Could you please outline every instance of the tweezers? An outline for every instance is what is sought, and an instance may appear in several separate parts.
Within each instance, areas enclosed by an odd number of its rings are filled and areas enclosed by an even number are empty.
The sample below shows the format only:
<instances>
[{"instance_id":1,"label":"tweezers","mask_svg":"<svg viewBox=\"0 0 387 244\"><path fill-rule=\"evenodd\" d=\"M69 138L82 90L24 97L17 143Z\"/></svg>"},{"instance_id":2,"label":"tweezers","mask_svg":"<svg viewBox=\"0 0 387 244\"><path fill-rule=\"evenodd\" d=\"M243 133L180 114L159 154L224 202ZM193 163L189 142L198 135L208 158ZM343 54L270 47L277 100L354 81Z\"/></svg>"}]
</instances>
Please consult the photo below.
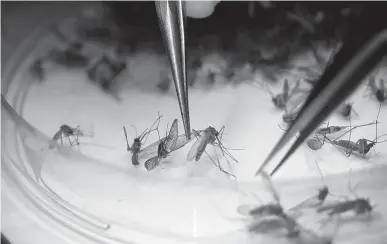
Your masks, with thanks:
<instances>
[{"instance_id":1,"label":"tweezers","mask_svg":"<svg viewBox=\"0 0 387 244\"><path fill-rule=\"evenodd\" d=\"M374 16L380 6L374 4L365 6L364 10L365 14L356 20L354 20L352 32L349 32L341 48L334 58L333 62L329 64L322 75L319 79L307 98L297 117L280 139L261 165L255 174L257 176L298 132L299 135L289 148L276 166L272 171L270 175L272 176L283 166L286 161L315 129L359 86L369 73L383 58L387 53L387 25L382 23L387 23ZM370 23L374 18L374 23ZM386 18L381 16L382 20Z\"/></svg>"},{"instance_id":2,"label":"tweezers","mask_svg":"<svg viewBox=\"0 0 387 244\"><path fill-rule=\"evenodd\" d=\"M191 134L190 131L190 118L189 114L188 91L186 67L186 54L185 47L186 49L185 30L185 9L184 2L180 0L178 1L172 1L169 0L165 1L156 1L155 3L161 32L171 66L173 77L181 114L187 139L190 139Z\"/></svg>"}]
</instances>

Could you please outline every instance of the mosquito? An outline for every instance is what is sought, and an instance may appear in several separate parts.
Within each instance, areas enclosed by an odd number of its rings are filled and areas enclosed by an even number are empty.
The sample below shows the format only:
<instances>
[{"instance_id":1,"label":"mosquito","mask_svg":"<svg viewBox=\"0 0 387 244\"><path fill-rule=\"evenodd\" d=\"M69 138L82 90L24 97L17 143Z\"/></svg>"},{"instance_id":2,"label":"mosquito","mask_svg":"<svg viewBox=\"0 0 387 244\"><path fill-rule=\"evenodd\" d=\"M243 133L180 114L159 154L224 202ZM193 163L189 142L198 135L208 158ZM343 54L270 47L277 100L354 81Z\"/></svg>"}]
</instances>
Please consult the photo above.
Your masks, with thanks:
<instances>
[{"instance_id":1,"label":"mosquito","mask_svg":"<svg viewBox=\"0 0 387 244\"><path fill-rule=\"evenodd\" d=\"M264 86L265 91L269 93L271 97L273 103L276 107L280 109L284 109L290 96L289 91L289 84L287 79L285 79L283 85L282 92L278 94L277 95L272 92L266 84Z\"/></svg>"},{"instance_id":2,"label":"mosquito","mask_svg":"<svg viewBox=\"0 0 387 244\"><path fill-rule=\"evenodd\" d=\"M298 212L303 209L317 208L318 207L322 205L325 201L327 197L330 193L329 188L325 182L322 183L324 183L322 187L318 189L318 190L317 194L305 200L293 207L289 209L289 212ZM317 161L315 161L316 166L318 170L322 180L324 179L323 175Z\"/></svg>"},{"instance_id":3,"label":"mosquito","mask_svg":"<svg viewBox=\"0 0 387 244\"><path fill-rule=\"evenodd\" d=\"M299 112L301 108L301 105L300 107L295 109L291 111L288 111L285 107L285 112L282 117L282 119L285 123L289 125L290 124L292 124L294 120L295 120L298 115Z\"/></svg>"},{"instance_id":4,"label":"mosquito","mask_svg":"<svg viewBox=\"0 0 387 244\"><path fill-rule=\"evenodd\" d=\"M187 161L191 161L195 159L196 162L199 161L204 152L205 152L212 162L218 167L220 171L230 176L236 177L230 173L225 171L221 166L218 157L216 162L211 158L205 150L206 150L207 145L212 144L210 145L216 146L220 148L223 156L227 155L229 157L235 162L239 162L227 151L231 149L226 148L221 141L225 126L224 126L218 131L210 126L205 129L206 130L198 131L192 130L197 140L192 146L190 150L187 155ZM237 148L232 150L238 150Z\"/></svg>"},{"instance_id":5,"label":"mosquito","mask_svg":"<svg viewBox=\"0 0 387 244\"><path fill-rule=\"evenodd\" d=\"M57 141L60 139L61 143L61 145L64 145L63 138L65 137L67 138L70 145L71 146L76 145L74 144L79 145L78 137L80 136L84 136L84 133L80 130L80 126L73 128L65 124L61 126L60 127L59 131L55 133L52 139L52 140ZM72 141L70 138L71 136L73 139Z\"/></svg>"},{"instance_id":6,"label":"mosquito","mask_svg":"<svg viewBox=\"0 0 387 244\"><path fill-rule=\"evenodd\" d=\"M387 97L387 89L385 83L386 82L382 79L379 79L379 83L377 84L375 80L375 75L372 75L369 79L367 88L370 89L372 95L374 95L374 96L379 103L383 103L386 101Z\"/></svg>"},{"instance_id":7,"label":"mosquito","mask_svg":"<svg viewBox=\"0 0 387 244\"><path fill-rule=\"evenodd\" d=\"M316 26L323 20L324 16L325 15L321 12L314 14L308 12L300 6L298 4L293 12L287 12L286 14L288 19L292 21L296 22L301 25L303 29L307 31L309 33L314 33L316 29Z\"/></svg>"},{"instance_id":8,"label":"mosquito","mask_svg":"<svg viewBox=\"0 0 387 244\"><path fill-rule=\"evenodd\" d=\"M321 128L317 129L316 134L324 136L324 135L333 134L343 130L349 128L352 130L353 130L357 128L368 126L375 124L377 122L372 122L370 123L353 126L328 126L325 128Z\"/></svg>"},{"instance_id":9,"label":"mosquito","mask_svg":"<svg viewBox=\"0 0 387 244\"><path fill-rule=\"evenodd\" d=\"M33 63L30 69L33 76L37 78L42 82L45 78L44 61L44 59L42 58L37 58Z\"/></svg>"},{"instance_id":10,"label":"mosquito","mask_svg":"<svg viewBox=\"0 0 387 244\"><path fill-rule=\"evenodd\" d=\"M329 126L329 122L328 121L327 127L317 129L315 133L315 137L307 139L306 142L310 149L314 150L318 150L322 148L328 135L334 134L348 128L351 130L358 128L375 124L375 122L353 126L354 127L350 128L352 126ZM323 139L320 139L319 136L323 136Z\"/></svg>"},{"instance_id":11,"label":"mosquito","mask_svg":"<svg viewBox=\"0 0 387 244\"><path fill-rule=\"evenodd\" d=\"M317 208L317 213L325 213L329 216L340 215L347 212L352 211L357 215L359 215L367 213L371 213L376 206L377 205L371 205L370 201L368 198L358 197L354 192L350 184L350 182L348 186L348 187L350 191L354 196L355 198L351 200L348 199L344 201L341 201L334 203L324 205Z\"/></svg>"},{"instance_id":12,"label":"mosquito","mask_svg":"<svg viewBox=\"0 0 387 244\"><path fill-rule=\"evenodd\" d=\"M138 155L141 149L142 144L144 144L145 143L147 139L149 134L153 131L154 131L158 128L162 115L159 115L159 116L152 126L151 126L149 130L148 129L148 128L143 131L140 135L141 136L137 136L137 129L136 132L136 137L133 142L132 145L133 146L129 146L128 140L127 133L125 126L123 126L124 133L127 145L127 151L132 153L132 164L135 166L139 165L139 157ZM156 128L154 130L153 127L158 121L158 124ZM145 139L145 141L143 143L144 137Z\"/></svg>"},{"instance_id":13,"label":"mosquito","mask_svg":"<svg viewBox=\"0 0 387 244\"><path fill-rule=\"evenodd\" d=\"M250 217L251 220L247 227L248 232L253 233L267 233L271 229L285 228L287 231L287 236L290 237L298 236L299 230L297 222L292 218L285 213L283 208L280 202L279 194L274 187L269 176L265 172L261 172L261 177L263 178L263 182L270 191L274 200L273 202L261 205L257 207L253 207L250 205L243 205L239 206L237 210L239 214Z\"/></svg>"},{"instance_id":14,"label":"mosquito","mask_svg":"<svg viewBox=\"0 0 387 244\"><path fill-rule=\"evenodd\" d=\"M357 112L354 110L353 106L353 102L347 102L343 104L339 110L339 113L342 117L347 118L352 115L352 113L357 116L359 116Z\"/></svg>"},{"instance_id":15,"label":"mosquito","mask_svg":"<svg viewBox=\"0 0 387 244\"><path fill-rule=\"evenodd\" d=\"M378 143L382 143L387 141L387 139L383 141L377 142L375 141L379 138L386 135L386 134L375 138L373 141L366 139L363 138L358 140L357 142L353 142L349 140L339 140L331 141L331 143L335 145L346 149L345 154L349 158L354 151L362 156L365 156L370 150L372 148Z\"/></svg>"},{"instance_id":16,"label":"mosquito","mask_svg":"<svg viewBox=\"0 0 387 244\"><path fill-rule=\"evenodd\" d=\"M106 54L101 57L88 68L87 73L88 78L93 82L99 85L102 90L107 93L112 95L118 99L120 99L114 94L114 90L113 88L116 82L117 77L123 72L126 67L126 63L119 60L114 61L109 59Z\"/></svg>"},{"instance_id":17,"label":"mosquito","mask_svg":"<svg viewBox=\"0 0 387 244\"><path fill-rule=\"evenodd\" d=\"M62 50L58 49L51 50L48 55L47 58L52 61L60 65L67 67L76 67L74 68L81 67L85 67L87 66L89 62L89 58L82 53L83 47L84 49L84 45L82 42L78 41L73 41L69 43L68 44L66 48Z\"/></svg>"},{"instance_id":18,"label":"mosquito","mask_svg":"<svg viewBox=\"0 0 387 244\"><path fill-rule=\"evenodd\" d=\"M299 243L319 243L330 244L334 238L337 228L334 228L324 235L305 228L297 222L297 220L293 217L291 212L287 213L286 214L280 202L279 194L274 187L269 176L264 172L260 173L266 188L270 191L273 201L256 207L252 205L242 205L237 208L238 213L243 216L248 217L248 223L246 228L248 232L253 234L257 233L264 234L270 234L285 230L285 236L288 238L295 238L301 242ZM336 225L338 221L331 221L331 223ZM309 242L308 239L313 239L313 242Z\"/></svg>"},{"instance_id":19,"label":"mosquito","mask_svg":"<svg viewBox=\"0 0 387 244\"><path fill-rule=\"evenodd\" d=\"M383 143L387 141L387 139L383 141L376 141L381 137L386 136L387 134L381 135L382 136L377 136L377 129L378 119L381 107L381 104L380 104L376 120L377 121L373 122L376 126L376 136L374 140L369 140L364 138L360 139L356 142L352 142L350 139L351 135L351 131L355 128L351 128L348 132L350 133L349 140L337 140L341 137L346 134L346 133L345 133L339 137L334 140L329 140L332 145L338 146L345 149L345 151L344 155L348 157L354 152L358 153L359 155L364 156L377 144L379 143Z\"/></svg>"},{"instance_id":20,"label":"mosquito","mask_svg":"<svg viewBox=\"0 0 387 244\"><path fill-rule=\"evenodd\" d=\"M189 142L189 140L185 139L186 140L182 139L185 137L179 137L178 132L178 119L175 119L172 124L171 128L168 135L164 138L160 139L157 143L157 155L148 159L145 163L144 165L148 172L154 169L160 165L162 159L164 159L169 156L170 153L174 151L179 149ZM149 148L151 148L155 145L150 145Z\"/></svg>"}]
</instances>

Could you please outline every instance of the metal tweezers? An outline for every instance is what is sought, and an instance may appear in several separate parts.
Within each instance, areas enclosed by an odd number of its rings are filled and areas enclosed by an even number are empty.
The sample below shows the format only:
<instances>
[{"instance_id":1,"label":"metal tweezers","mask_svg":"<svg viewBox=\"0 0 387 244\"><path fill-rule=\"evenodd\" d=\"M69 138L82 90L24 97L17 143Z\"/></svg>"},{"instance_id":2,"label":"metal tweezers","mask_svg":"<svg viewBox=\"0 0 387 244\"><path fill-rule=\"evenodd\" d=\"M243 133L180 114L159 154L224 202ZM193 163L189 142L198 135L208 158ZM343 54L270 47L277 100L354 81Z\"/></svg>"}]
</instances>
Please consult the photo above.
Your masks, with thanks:
<instances>
[{"instance_id":1,"label":"metal tweezers","mask_svg":"<svg viewBox=\"0 0 387 244\"><path fill-rule=\"evenodd\" d=\"M384 22L375 17L375 10L380 7L375 4L371 8L365 9L366 15L356 20L352 34L348 33L343 45L339 51L335 56L333 61L325 70L323 74L319 79L307 98L297 117L260 166L255 175L259 174L297 133L299 133L298 137L286 152L270 175L274 175L286 161L315 129L357 88L366 77L369 72L380 62L387 52L387 30L385 26L375 23L367 22L367 16L371 19L373 18L382 23ZM185 18L184 7L182 1L157 1L156 6L159 19L160 27L172 68L174 80L187 139L190 135L190 123L188 101L188 94L186 77L185 50L185 41L184 26Z\"/></svg>"}]
</instances>

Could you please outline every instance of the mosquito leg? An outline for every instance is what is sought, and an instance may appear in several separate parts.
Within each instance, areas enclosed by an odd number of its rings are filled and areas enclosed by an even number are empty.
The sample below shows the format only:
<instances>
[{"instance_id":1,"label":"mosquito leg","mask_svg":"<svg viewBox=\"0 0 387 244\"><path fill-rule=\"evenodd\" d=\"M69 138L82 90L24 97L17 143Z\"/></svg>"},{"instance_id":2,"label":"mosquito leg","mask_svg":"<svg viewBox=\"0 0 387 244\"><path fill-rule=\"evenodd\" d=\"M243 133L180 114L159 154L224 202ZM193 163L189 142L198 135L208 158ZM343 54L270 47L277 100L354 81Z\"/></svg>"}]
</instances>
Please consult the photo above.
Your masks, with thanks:
<instances>
[{"instance_id":1,"label":"mosquito leg","mask_svg":"<svg viewBox=\"0 0 387 244\"><path fill-rule=\"evenodd\" d=\"M158 133L159 142L161 140L159 130L157 127L156 131L157 129L157 135Z\"/></svg>"},{"instance_id":2,"label":"mosquito leg","mask_svg":"<svg viewBox=\"0 0 387 244\"><path fill-rule=\"evenodd\" d=\"M349 137L346 149L346 154L348 154L349 147L350 143L349 143L351 140L351 119L349 116L349 124L350 128ZM353 147L350 149L352 152ZM350 155L349 153L348 158ZM356 145L355 146L356 148Z\"/></svg>"},{"instance_id":3,"label":"mosquito leg","mask_svg":"<svg viewBox=\"0 0 387 244\"><path fill-rule=\"evenodd\" d=\"M376 127L376 134L375 141L377 144L378 132L378 124L377 126L378 122L378 119L379 117L382 104L381 102L379 105L379 107L377 115L375 129Z\"/></svg>"},{"instance_id":4,"label":"mosquito leg","mask_svg":"<svg viewBox=\"0 0 387 244\"><path fill-rule=\"evenodd\" d=\"M132 128L134 128L136 136L136 139L138 135L137 134L137 128L135 126L131 125Z\"/></svg>"},{"instance_id":5,"label":"mosquito leg","mask_svg":"<svg viewBox=\"0 0 387 244\"><path fill-rule=\"evenodd\" d=\"M222 147L221 148L221 143L218 137L216 137L216 139L218 142L220 146L221 152L222 150L222 155L225 156L225 154Z\"/></svg>"},{"instance_id":6,"label":"mosquito leg","mask_svg":"<svg viewBox=\"0 0 387 244\"><path fill-rule=\"evenodd\" d=\"M127 151L130 151L131 149L128 142L127 133L125 126L123 126L124 133L126 141L127 147Z\"/></svg>"},{"instance_id":7,"label":"mosquito leg","mask_svg":"<svg viewBox=\"0 0 387 244\"><path fill-rule=\"evenodd\" d=\"M224 157L225 155L225 154L231 158L231 159L237 163L238 163L238 160L231 155L231 153L229 153L222 143L218 140L218 146L221 150Z\"/></svg>"},{"instance_id":8,"label":"mosquito leg","mask_svg":"<svg viewBox=\"0 0 387 244\"><path fill-rule=\"evenodd\" d=\"M70 135L68 135L67 138L70 145L71 146L73 146L73 144L71 140L70 139Z\"/></svg>"},{"instance_id":9,"label":"mosquito leg","mask_svg":"<svg viewBox=\"0 0 387 244\"><path fill-rule=\"evenodd\" d=\"M353 127L349 126L347 127L350 127L350 129L346 132L334 139L334 140L338 140L339 139L345 135L349 133L355 129L362 127L369 126L380 122L377 122L373 121L373 122L365 124L359 125Z\"/></svg>"},{"instance_id":10,"label":"mosquito leg","mask_svg":"<svg viewBox=\"0 0 387 244\"><path fill-rule=\"evenodd\" d=\"M220 138L221 142L223 140L223 136L226 135L228 135L230 133L230 129L227 133L223 132L225 131L223 130L219 138Z\"/></svg>"},{"instance_id":11,"label":"mosquito leg","mask_svg":"<svg viewBox=\"0 0 387 244\"><path fill-rule=\"evenodd\" d=\"M354 194L352 195L356 198L358 198L358 197L355 192L355 190L359 187L360 183L361 182L357 183L354 187L352 187L351 182L350 180L348 183L348 189L351 194Z\"/></svg>"},{"instance_id":12,"label":"mosquito leg","mask_svg":"<svg viewBox=\"0 0 387 244\"><path fill-rule=\"evenodd\" d=\"M219 137L221 140L224 132L225 126L222 126L221 129L220 129L218 134L220 135Z\"/></svg>"},{"instance_id":13,"label":"mosquito leg","mask_svg":"<svg viewBox=\"0 0 387 244\"><path fill-rule=\"evenodd\" d=\"M324 145L324 141L323 141L319 138L317 134L315 134L315 137L313 138L315 138L323 145ZM325 136L324 139L326 138Z\"/></svg>"},{"instance_id":14,"label":"mosquito leg","mask_svg":"<svg viewBox=\"0 0 387 244\"><path fill-rule=\"evenodd\" d=\"M325 141L327 137L326 138L326 134L324 134L324 139L323 137L322 145L324 145ZM327 127L326 128L330 127L329 126L330 120L330 116L327 123Z\"/></svg>"},{"instance_id":15,"label":"mosquito leg","mask_svg":"<svg viewBox=\"0 0 387 244\"><path fill-rule=\"evenodd\" d=\"M145 144L148 138L150 133L156 130L158 130L160 123L160 122L162 115L161 116L159 112L158 115L158 117L151 127L150 126L150 130L146 133L145 141L142 143ZM157 125L156 128L153 128L153 127L156 123L157 121Z\"/></svg>"},{"instance_id":16,"label":"mosquito leg","mask_svg":"<svg viewBox=\"0 0 387 244\"><path fill-rule=\"evenodd\" d=\"M72 135L73 138L77 145L79 146L78 134L77 136Z\"/></svg>"},{"instance_id":17,"label":"mosquito leg","mask_svg":"<svg viewBox=\"0 0 387 244\"><path fill-rule=\"evenodd\" d=\"M224 170L221 166L218 157L217 160L218 163L215 162L209 154L205 151L204 152L210 159L217 168L222 172L229 176L231 176L235 178L236 178L236 176Z\"/></svg>"}]
</instances>

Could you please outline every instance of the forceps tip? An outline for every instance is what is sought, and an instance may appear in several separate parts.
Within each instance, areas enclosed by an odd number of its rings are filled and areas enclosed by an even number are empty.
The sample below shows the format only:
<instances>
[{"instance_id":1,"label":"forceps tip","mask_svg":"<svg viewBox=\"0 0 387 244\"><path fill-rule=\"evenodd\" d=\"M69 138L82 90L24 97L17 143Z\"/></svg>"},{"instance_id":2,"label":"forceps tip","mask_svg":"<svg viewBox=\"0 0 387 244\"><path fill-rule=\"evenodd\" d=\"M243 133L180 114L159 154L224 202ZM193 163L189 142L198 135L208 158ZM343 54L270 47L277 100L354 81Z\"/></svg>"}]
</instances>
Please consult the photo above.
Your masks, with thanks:
<instances>
[{"instance_id":1,"label":"forceps tip","mask_svg":"<svg viewBox=\"0 0 387 244\"><path fill-rule=\"evenodd\" d=\"M180 1L164 1L156 2L156 6L160 27L167 52L168 57L170 61L178 100L181 114L184 126L185 134L187 139L190 139L191 135L190 130L190 118L189 113L188 92L186 75L185 32L184 34L185 28L185 17L184 2Z\"/></svg>"}]
</instances>

